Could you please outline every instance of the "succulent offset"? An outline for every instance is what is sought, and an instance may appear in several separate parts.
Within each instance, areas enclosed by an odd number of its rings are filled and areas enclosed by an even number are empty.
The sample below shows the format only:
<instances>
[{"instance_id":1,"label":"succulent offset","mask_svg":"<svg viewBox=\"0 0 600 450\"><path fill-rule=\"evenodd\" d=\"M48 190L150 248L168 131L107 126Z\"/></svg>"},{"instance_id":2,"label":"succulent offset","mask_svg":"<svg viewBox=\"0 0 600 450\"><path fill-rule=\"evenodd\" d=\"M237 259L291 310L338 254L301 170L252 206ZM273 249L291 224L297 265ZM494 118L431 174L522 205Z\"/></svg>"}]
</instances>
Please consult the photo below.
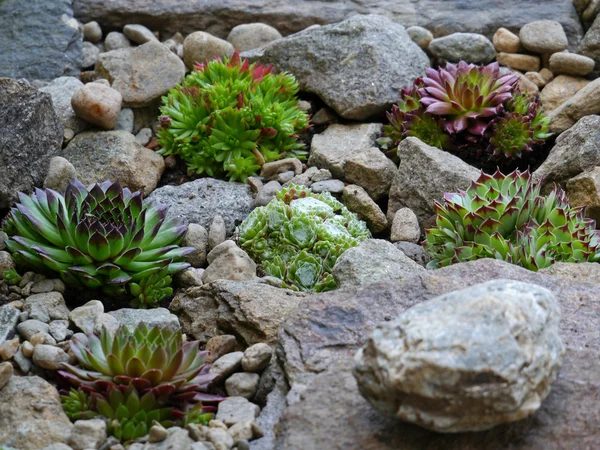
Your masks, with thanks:
<instances>
[{"instance_id":1,"label":"succulent offset","mask_svg":"<svg viewBox=\"0 0 600 450\"><path fill-rule=\"evenodd\" d=\"M248 176L255 175L265 163L287 157L304 158L307 153L303 144L298 141L298 134L308 127L308 115L299 108L297 98L298 84L293 76L286 73L274 74L272 67L241 60L236 50L232 57L224 61L218 59L203 63L196 63L195 69L186 78L181 85L170 90L163 100L158 136L162 155L179 155L193 172L214 177L225 177L233 181L238 180L245 181Z\"/></svg>"},{"instance_id":2,"label":"succulent offset","mask_svg":"<svg viewBox=\"0 0 600 450\"><path fill-rule=\"evenodd\" d=\"M524 152L531 152L551 135L548 131L549 120L541 113L539 100L520 92L517 87L518 76L508 73L501 76L498 63L493 63L483 67L461 62L457 64L448 63L444 68L427 69L426 76L416 79L412 88L403 90L399 101L388 114L389 125L384 126L384 133L379 142L384 149L394 150L405 137L413 136L432 146L459 154L480 157L484 155L510 160L521 158Z\"/></svg>"},{"instance_id":3,"label":"succulent offset","mask_svg":"<svg viewBox=\"0 0 600 450\"><path fill-rule=\"evenodd\" d=\"M199 341L184 342L181 332L158 326L149 328L142 322L132 332L123 324L114 333L104 329L97 335L88 335L88 343L75 338L70 341L71 349L77 360L77 365L64 363L58 373L60 380L76 387L63 396L63 407L72 420L99 415L108 418L108 430L110 434L125 441L146 435L154 420L166 426L194 423L207 423L215 410L214 406L206 405L224 400L220 396L207 393L208 385L217 375L208 373L211 366L205 363L208 352L199 350Z\"/></svg>"},{"instance_id":4,"label":"succulent offset","mask_svg":"<svg viewBox=\"0 0 600 450\"><path fill-rule=\"evenodd\" d=\"M484 258L501 259L535 271L558 262L600 262L600 231L596 231L595 220L585 218L583 208L570 208L564 191L555 187L549 195L541 196L539 185L535 184L529 172L516 171L506 176L497 171L493 176L482 173L478 180L474 181L466 191L444 194L444 202L435 202L436 216L436 227L426 230L425 250L434 258L428 265L433 268L446 266L455 263Z\"/></svg>"},{"instance_id":5,"label":"succulent offset","mask_svg":"<svg viewBox=\"0 0 600 450\"><path fill-rule=\"evenodd\" d=\"M158 301L172 293L169 276L189 266L183 257L195 249L179 246L188 228L175 219L166 218L167 207L153 205L143 201L141 192L133 192L117 183L106 182L86 187L76 179L68 185L64 196L50 189L37 189L31 197L19 192L19 201L9 214L4 224L4 229L11 238L5 243L18 262L33 268L57 272L67 284L101 290L110 295L125 293L127 286L134 297L134 305L139 307L152 306Z\"/></svg>"},{"instance_id":6,"label":"succulent offset","mask_svg":"<svg viewBox=\"0 0 600 450\"><path fill-rule=\"evenodd\" d=\"M267 274L283 280L285 286L296 290L321 292L337 287L332 275L333 266L344 251L357 245L370 236L367 226L329 193L315 194L303 186L292 185L277 192L277 196L267 206L256 208L240 226L238 230L240 244L254 260L262 264Z\"/></svg>"}]
</instances>

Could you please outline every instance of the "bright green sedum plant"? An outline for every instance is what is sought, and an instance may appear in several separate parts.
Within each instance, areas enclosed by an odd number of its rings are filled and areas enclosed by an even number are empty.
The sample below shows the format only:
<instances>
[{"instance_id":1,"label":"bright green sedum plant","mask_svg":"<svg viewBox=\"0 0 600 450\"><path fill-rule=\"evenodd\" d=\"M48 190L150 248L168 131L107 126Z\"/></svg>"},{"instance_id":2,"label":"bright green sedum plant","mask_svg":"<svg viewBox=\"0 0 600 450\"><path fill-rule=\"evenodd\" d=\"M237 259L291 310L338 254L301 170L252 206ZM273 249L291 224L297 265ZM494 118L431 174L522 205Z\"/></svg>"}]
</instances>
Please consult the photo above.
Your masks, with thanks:
<instances>
[{"instance_id":1,"label":"bright green sedum plant","mask_svg":"<svg viewBox=\"0 0 600 450\"><path fill-rule=\"evenodd\" d=\"M584 218L584 209L570 207L564 191L555 187L549 195L541 196L539 184L535 184L529 172L515 171L505 176L498 171L492 176L483 173L466 191L444 194L444 202L436 202L436 227L426 230L425 249L433 258L428 267L435 268L482 258L500 259L535 271L558 262L600 262L600 231L595 230L595 220Z\"/></svg>"},{"instance_id":2,"label":"bright green sedum plant","mask_svg":"<svg viewBox=\"0 0 600 450\"><path fill-rule=\"evenodd\" d=\"M128 290L134 296L133 307L155 306L158 301L172 294L171 275L189 266L183 258L195 249L179 246L188 228L175 219L166 218L166 206L156 206L143 201L141 192L133 192L117 183L105 182L87 187L76 180L68 184L65 195L49 189L37 189L31 197L19 192L19 201L9 214L4 224L4 229L11 238L5 243L19 263L38 269L57 272L66 283L70 285L102 290L109 295L123 294Z\"/></svg>"},{"instance_id":3,"label":"bright green sedum plant","mask_svg":"<svg viewBox=\"0 0 600 450\"><path fill-rule=\"evenodd\" d=\"M332 273L333 266L342 253L370 237L366 224L328 193L316 194L302 186L291 185L277 193L276 197L267 206L256 208L238 228L240 246L247 251L252 258L262 264L266 273L284 281L285 286L296 290L321 292L337 288Z\"/></svg>"},{"instance_id":4,"label":"bright green sedum plant","mask_svg":"<svg viewBox=\"0 0 600 450\"><path fill-rule=\"evenodd\" d=\"M214 177L225 177L232 181L245 181L248 176L255 175L265 163L287 157L305 158L304 144L298 142L298 134L309 126L307 114L299 108L297 98L298 84L293 76L286 73L274 74L272 67L241 60L236 50L232 57L224 61L218 59L201 64L197 62L195 68L185 79L182 84L170 90L168 95L164 97L160 120L161 128L157 133L162 155L176 155L182 158L193 172Z\"/></svg>"}]
</instances>

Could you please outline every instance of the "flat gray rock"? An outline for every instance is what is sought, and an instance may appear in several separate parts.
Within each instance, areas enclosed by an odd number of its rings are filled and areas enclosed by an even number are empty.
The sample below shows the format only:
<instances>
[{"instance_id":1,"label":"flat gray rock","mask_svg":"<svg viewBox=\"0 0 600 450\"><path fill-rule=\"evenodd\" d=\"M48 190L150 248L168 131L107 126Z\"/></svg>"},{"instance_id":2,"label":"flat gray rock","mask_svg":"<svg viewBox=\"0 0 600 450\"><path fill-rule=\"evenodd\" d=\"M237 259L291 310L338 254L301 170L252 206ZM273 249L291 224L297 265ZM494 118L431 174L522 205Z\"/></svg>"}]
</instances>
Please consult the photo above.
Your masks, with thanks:
<instances>
[{"instance_id":1,"label":"flat gray rock","mask_svg":"<svg viewBox=\"0 0 600 450\"><path fill-rule=\"evenodd\" d=\"M2 0L0 4L0 71L0 77L23 78L31 80L49 80L66 75L79 76L82 59L82 45L81 34L74 19L71 0L42 0L34 1Z\"/></svg>"},{"instance_id":2,"label":"flat gray rock","mask_svg":"<svg viewBox=\"0 0 600 450\"><path fill-rule=\"evenodd\" d=\"M170 185L156 189L147 199L169 206L168 216L179 216L187 223L195 223L209 229L214 217L218 214L223 217L228 235L247 217L254 207L254 202L250 188L247 184L235 183L209 178L202 178L178 186Z\"/></svg>"}]
</instances>

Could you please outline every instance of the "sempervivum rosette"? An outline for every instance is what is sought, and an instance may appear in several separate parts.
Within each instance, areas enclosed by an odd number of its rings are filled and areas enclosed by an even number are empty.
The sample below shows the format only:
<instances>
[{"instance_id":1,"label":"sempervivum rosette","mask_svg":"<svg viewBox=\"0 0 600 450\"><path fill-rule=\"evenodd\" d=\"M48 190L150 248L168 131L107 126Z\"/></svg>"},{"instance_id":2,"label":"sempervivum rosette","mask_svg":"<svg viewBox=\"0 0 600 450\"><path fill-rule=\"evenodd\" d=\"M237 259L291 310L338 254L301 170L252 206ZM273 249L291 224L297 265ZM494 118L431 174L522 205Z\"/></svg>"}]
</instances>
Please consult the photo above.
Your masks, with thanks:
<instances>
[{"instance_id":1,"label":"sempervivum rosette","mask_svg":"<svg viewBox=\"0 0 600 450\"><path fill-rule=\"evenodd\" d=\"M547 132L549 119L542 115L538 99L522 93L517 88L518 76L511 73L501 74L498 64L493 63L483 67L461 61L457 64L449 63L437 69L427 69L425 76L415 80L413 87L402 91L401 98L388 114L389 125L384 125L384 133L378 141L384 150L395 150L400 142L408 136L416 137L429 145L464 156L477 159L487 155L512 160L519 158L525 153L533 150L544 142L551 134Z\"/></svg>"},{"instance_id":2,"label":"sempervivum rosette","mask_svg":"<svg viewBox=\"0 0 600 450\"><path fill-rule=\"evenodd\" d=\"M19 201L9 214L4 224L4 229L11 238L5 243L19 262L37 269L56 271L67 284L95 289L99 288L109 294L121 294L128 285L135 297L134 305L142 307L152 305L172 292L170 286L170 275L189 266L184 260L185 255L191 252L194 248L178 247L188 228L178 220L166 218L166 206L156 206L143 201L141 192L133 192L117 183L106 182L86 187L76 179L68 185L64 196L50 189L37 189L31 197L19 192ZM150 286L148 280L154 281Z\"/></svg>"},{"instance_id":3,"label":"sempervivum rosette","mask_svg":"<svg viewBox=\"0 0 600 450\"><path fill-rule=\"evenodd\" d=\"M569 262L600 262L600 231L595 230L595 221L585 218L583 208L570 208L564 191L556 188L547 196L541 196L539 185L535 185L529 172L516 171L506 176L497 171L493 176L482 174L466 191L444 194L444 202L436 202L436 227L426 230L425 250L434 258L429 266L434 268L481 258L501 259L534 270L549 266L558 261Z\"/></svg>"}]
</instances>

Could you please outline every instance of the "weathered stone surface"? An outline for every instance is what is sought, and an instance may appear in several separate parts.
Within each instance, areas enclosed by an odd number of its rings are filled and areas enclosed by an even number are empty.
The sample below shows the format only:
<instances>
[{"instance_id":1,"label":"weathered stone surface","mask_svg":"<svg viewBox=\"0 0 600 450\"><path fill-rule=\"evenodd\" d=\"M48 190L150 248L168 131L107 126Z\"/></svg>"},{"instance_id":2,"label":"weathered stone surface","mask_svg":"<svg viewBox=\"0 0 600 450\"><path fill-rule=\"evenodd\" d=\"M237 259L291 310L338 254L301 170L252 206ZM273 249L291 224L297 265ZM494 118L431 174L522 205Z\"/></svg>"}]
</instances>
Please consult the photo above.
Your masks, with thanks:
<instances>
[{"instance_id":1,"label":"weathered stone surface","mask_svg":"<svg viewBox=\"0 0 600 450\"><path fill-rule=\"evenodd\" d=\"M90 420L77 420L74 425L69 443L74 450L98 449L103 445L107 437L106 428L106 421L99 419L92 419Z\"/></svg>"},{"instance_id":2,"label":"weathered stone surface","mask_svg":"<svg viewBox=\"0 0 600 450\"><path fill-rule=\"evenodd\" d=\"M20 311L17 309L9 305L2 305L0 308L0 344L5 341L13 338L16 332L16 328L19 321L19 317Z\"/></svg>"},{"instance_id":3,"label":"weathered stone surface","mask_svg":"<svg viewBox=\"0 0 600 450\"><path fill-rule=\"evenodd\" d=\"M396 211L402 207L408 207L416 214L421 222L434 214L433 204L435 200L442 199L445 192L456 192L456 189L467 189L471 181L477 179L480 173L478 170L452 155L430 146L413 137L402 140L397 153L402 155L402 159L391 187L387 215L389 221L393 220Z\"/></svg>"},{"instance_id":4,"label":"weathered stone surface","mask_svg":"<svg viewBox=\"0 0 600 450\"><path fill-rule=\"evenodd\" d=\"M490 40L484 36L476 33L454 33L447 36L434 39L429 45L429 50L435 58L445 61L454 62L465 61L469 63L486 64L490 62L495 58L496 54L494 46Z\"/></svg>"},{"instance_id":5,"label":"weathered stone surface","mask_svg":"<svg viewBox=\"0 0 600 450\"><path fill-rule=\"evenodd\" d=\"M376 239L367 239L357 246L346 251L339 257L333 268L332 273L339 288L356 287L383 281L401 280L423 271L423 267L409 258L388 241Z\"/></svg>"},{"instance_id":6,"label":"weathered stone surface","mask_svg":"<svg viewBox=\"0 0 600 450\"><path fill-rule=\"evenodd\" d=\"M346 161L357 155L362 151L375 147L375 141L381 132L383 126L379 123L369 123L365 124L353 124L347 125L335 124L330 126L322 133L314 136L311 145L311 152L307 165L329 170L334 177L339 178L344 178Z\"/></svg>"},{"instance_id":7,"label":"weathered stone surface","mask_svg":"<svg viewBox=\"0 0 600 450\"><path fill-rule=\"evenodd\" d=\"M550 392L551 383L556 379L565 351L559 332L560 313L555 296L547 289L526 283L507 280L495 280L440 296L411 308L392 321L380 324L355 356L354 374L361 393L373 406L384 414L440 432L450 433L486 430L503 423L520 420L536 411Z\"/></svg>"},{"instance_id":8,"label":"weathered stone surface","mask_svg":"<svg viewBox=\"0 0 600 450\"><path fill-rule=\"evenodd\" d=\"M92 132L85 132L78 135L71 141L62 154L76 169L78 179L85 184L89 184L109 180L114 181L119 180L123 186L135 191L140 190L146 195L150 194L157 185L165 168L163 157L151 150L140 145L131 133L120 131Z\"/></svg>"},{"instance_id":9,"label":"weathered stone surface","mask_svg":"<svg viewBox=\"0 0 600 450\"><path fill-rule=\"evenodd\" d=\"M592 58L598 64L600 61L600 20L597 16L581 41L578 51L579 54Z\"/></svg>"},{"instance_id":10,"label":"weathered stone surface","mask_svg":"<svg viewBox=\"0 0 600 450\"><path fill-rule=\"evenodd\" d=\"M0 77L23 78L34 80L50 80L67 75L78 76L82 58L81 33L73 22L72 0L48 0L32 2L23 2L16 0L5 0L0 3L0 69Z\"/></svg>"},{"instance_id":11,"label":"weathered stone surface","mask_svg":"<svg viewBox=\"0 0 600 450\"><path fill-rule=\"evenodd\" d=\"M537 72L540 68L540 59L538 56L519 54L507 53L501 52L496 55L496 58L499 64L504 65L516 70Z\"/></svg>"},{"instance_id":12,"label":"weathered stone surface","mask_svg":"<svg viewBox=\"0 0 600 450\"><path fill-rule=\"evenodd\" d=\"M270 286L266 284L254 282L219 281L201 287L191 288L176 295L169 308L174 313L178 315L184 332L204 342L216 334L230 334L235 335L239 343L246 346L261 342L272 343L276 338L279 326L291 315L304 296L303 294Z\"/></svg>"},{"instance_id":13,"label":"weathered stone surface","mask_svg":"<svg viewBox=\"0 0 600 450\"><path fill-rule=\"evenodd\" d=\"M147 310L128 308L123 308L118 310L108 312L108 314L116 319L118 325L125 325L129 330L133 330L139 323L144 322L148 327L159 326L176 331L180 329L179 321L177 317L169 312L166 308L155 308Z\"/></svg>"},{"instance_id":14,"label":"weathered stone surface","mask_svg":"<svg viewBox=\"0 0 600 450\"><path fill-rule=\"evenodd\" d=\"M283 358L285 376L293 389L287 396L289 403L278 423L277 449L296 450L323 448L330 450L357 450L367 448L382 450L477 450L482 449L549 450L594 448L599 437L600 362L597 357L600 347L598 336L600 325L597 276L574 282L532 272L504 262L487 259L424 272L407 280L371 285L357 289L336 291L307 297L283 327L277 351ZM356 383L349 370L353 355L378 323L395 317L414 305L437 296L500 277L548 288L556 297L562 312L560 329L567 351L560 374L553 384L551 393L536 413L521 421L496 427L489 431L480 433L439 434L385 417L373 408L359 395ZM573 265L576 273L581 264Z\"/></svg>"},{"instance_id":15,"label":"weathered stone surface","mask_svg":"<svg viewBox=\"0 0 600 450\"><path fill-rule=\"evenodd\" d=\"M576 54L559 52L552 55L549 60L549 69L555 74L567 74L581 76L585 76L593 71L595 64L594 60L585 56Z\"/></svg>"},{"instance_id":16,"label":"weathered stone surface","mask_svg":"<svg viewBox=\"0 0 600 450\"><path fill-rule=\"evenodd\" d=\"M71 100L71 104L76 114L82 119L103 129L109 130L115 127L121 109L122 101L122 96L117 90L99 83L93 82L87 84L75 93Z\"/></svg>"},{"instance_id":17,"label":"weathered stone surface","mask_svg":"<svg viewBox=\"0 0 600 450\"><path fill-rule=\"evenodd\" d=\"M392 221L390 239L392 242L403 241L415 243L418 243L421 235L418 219L412 210L408 208L400 208L395 214Z\"/></svg>"},{"instance_id":18,"label":"weathered stone surface","mask_svg":"<svg viewBox=\"0 0 600 450\"><path fill-rule=\"evenodd\" d=\"M583 78L566 75L559 75L548 83L541 91L540 98L543 110L546 114L555 109L577 93L581 89L591 82Z\"/></svg>"},{"instance_id":19,"label":"weathered stone surface","mask_svg":"<svg viewBox=\"0 0 600 450\"><path fill-rule=\"evenodd\" d=\"M498 28L504 27L516 33L524 25L533 21L547 19L559 21L563 25L572 46L576 44L582 36L582 27L571 0L554 0L550 3L531 0L506 0L500 4L495 0L446 0L442 2L433 0L380 0L375 3L371 0L355 0L351 2L334 2L326 0L266 0L259 3L252 0L164 0L158 3L153 0L137 0L133 2L126 0L74 0L75 15L83 21L97 20L105 28L118 29L129 23L142 23L150 28L163 31L189 33L199 30L203 30L224 39L234 26L245 23L262 22L273 26L285 35L300 31L314 24L324 24L338 22L354 14L376 13L384 15L405 26L419 25L433 32L434 36L443 36L455 32L477 32L491 38Z\"/></svg>"},{"instance_id":20,"label":"weathered stone surface","mask_svg":"<svg viewBox=\"0 0 600 450\"><path fill-rule=\"evenodd\" d=\"M388 193L397 168L395 164L381 151L376 147L368 147L357 151L346 160L344 169L346 181L357 185L365 189L371 198L378 200L388 195Z\"/></svg>"},{"instance_id":21,"label":"weathered stone surface","mask_svg":"<svg viewBox=\"0 0 600 450\"><path fill-rule=\"evenodd\" d=\"M66 305L63 296L58 292L48 292L32 295L26 298L22 310L30 313L35 305L42 305L47 311L51 320L65 320L69 318L69 310Z\"/></svg>"},{"instance_id":22,"label":"weathered stone surface","mask_svg":"<svg viewBox=\"0 0 600 450\"><path fill-rule=\"evenodd\" d=\"M243 370L247 372L260 372L270 363L273 353L272 349L269 345L262 343L258 343L251 346L245 350L243 358L241 362Z\"/></svg>"},{"instance_id":23,"label":"weathered stone surface","mask_svg":"<svg viewBox=\"0 0 600 450\"><path fill-rule=\"evenodd\" d=\"M566 49L568 45L568 39L561 24L553 20L543 20L531 22L520 28L519 37L524 48L532 52L540 54L550 54L562 51Z\"/></svg>"},{"instance_id":24,"label":"weathered stone surface","mask_svg":"<svg viewBox=\"0 0 600 450\"><path fill-rule=\"evenodd\" d=\"M34 346L33 361L38 367L50 370L57 370L61 367L61 363L65 363L69 361L69 356L60 348L53 345L39 344Z\"/></svg>"},{"instance_id":25,"label":"weathered stone surface","mask_svg":"<svg viewBox=\"0 0 600 450\"><path fill-rule=\"evenodd\" d=\"M342 197L342 201L350 211L356 213L360 219L365 220L372 233L381 233L387 229L388 223L386 216L378 205L367 193L362 187L355 185L348 185L343 188Z\"/></svg>"},{"instance_id":26,"label":"weathered stone surface","mask_svg":"<svg viewBox=\"0 0 600 450\"><path fill-rule=\"evenodd\" d=\"M158 41L158 40L151 30L144 26L139 24L129 24L123 27L123 34L131 41L135 43L140 45L145 43L149 41Z\"/></svg>"},{"instance_id":27,"label":"weathered stone surface","mask_svg":"<svg viewBox=\"0 0 600 450\"><path fill-rule=\"evenodd\" d=\"M254 396L257 390L260 378L259 374L242 372L240 373L235 373L226 380L225 385L226 391L228 396L239 396L251 400Z\"/></svg>"},{"instance_id":28,"label":"weathered stone surface","mask_svg":"<svg viewBox=\"0 0 600 450\"><path fill-rule=\"evenodd\" d=\"M226 425L230 426L236 423L254 419L258 416L260 409L258 406L253 404L243 397L230 397L219 403L216 419L223 421Z\"/></svg>"},{"instance_id":29,"label":"weathered stone surface","mask_svg":"<svg viewBox=\"0 0 600 450\"><path fill-rule=\"evenodd\" d=\"M203 178L177 186L168 185L155 190L148 199L169 206L168 217L179 216L189 223L196 223L208 229L212 222L215 215L220 214L224 220L228 234L233 232L234 228L242 222L254 208L254 203L250 187L245 184L235 183L208 178Z\"/></svg>"},{"instance_id":30,"label":"weathered stone surface","mask_svg":"<svg viewBox=\"0 0 600 450\"><path fill-rule=\"evenodd\" d=\"M187 36L183 44L184 58L184 62L189 69L193 68L196 62L202 63L217 58L227 58L231 56L235 50L232 44L224 40L202 31L197 31Z\"/></svg>"},{"instance_id":31,"label":"weathered stone surface","mask_svg":"<svg viewBox=\"0 0 600 450\"><path fill-rule=\"evenodd\" d=\"M251 281L256 275L256 264L248 255L245 251L240 248L231 240L227 240L216 246L209 254L209 258L210 264L203 273L202 280L205 283L210 283L219 280ZM212 256L216 252L219 256Z\"/></svg>"},{"instance_id":32,"label":"weathered stone surface","mask_svg":"<svg viewBox=\"0 0 600 450\"><path fill-rule=\"evenodd\" d=\"M499 52L513 53L517 53L520 47L520 38L515 34L503 27L497 30L494 34L493 38L493 42L495 49Z\"/></svg>"},{"instance_id":33,"label":"weathered stone surface","mask_svg":"<svg viewBox=\"0 0 600 450\"><path fill-rule=\"evenodd\" d=\"M600 79L596 79L585 86L581 89L573 96L551 112L548 116L550 118L549 131L555 133L561 133L567 130L572 126L580 119L586 116L592 115L600 113Z\"/></svg>"},{"instance_id":34,"label":"weathered stone surface","mask_svg":"<svg viewBox=\"0 0 600 450\"><path fill-rule=\"evenodd\" d=\"M66 443L70 435L73 426L62 409L60 396L55 388L43 379L36 376L28 377L13 376L5 387L0 392L0 445L17 448L21 450L38 450L48 445L56 443Z\"/></svg>"},{"instance_id":35,"label":"weathered stone surface","mask_svg":"<svg viewBox=\"0 0 600 450\"><path fill-rule=\"evenodd\" d=\"M228 35L227 40L230 43L241 52L253 49L258 48L282 37L278 30L269 25L261 23L249 23L235 26Z\"/></svg>"},{"instance_id":36,"label":"weathered stone surface","mask_svg":"<svg viewBox=\"0 0 600 450\"><path fill-rule=\"evenodd\" d=\"M76 92L85 85L80 80L74 77L61 77L54 80L49 84L39 89L41 91L50 94L54 110L59 118L63 128L63 133L67 133L67 130L71 130L75 136L86 128L87 124L83 119L77 117L71 105L71 99Z\"/></svg>"},{"instance_id":37,"label":"weathered stone surface","mask_svg":"<svg viewBox=\"0 0 600 450\"><path fill-rule=\"evenodd\" d=\"M141 107L149 105L167 93L169 89L180 83L185 74L185 64L164 45L155 41L151 41L138 47L121 49L107 52L100 55L95 69L100 75L110 81L112 88L120 92L123 98L123 106L128 107Z\"/></svg>"},{"instance_id":38,"label":"weathered stone surface","mask_svg":"<svg viewBox=\"0 0 600 450\"><path fill-rule=\"evenodd\" d=\"M569 130L558 137L554 146L544 162L534 173L535 179L542 179L544 188L548 192L554 183L564 186L568 180L593 167L600 166L600 116L586 116L578 122Z\"/></svg>"},{"instance_id":39,"label":"weathered stone surface","mask_svg":"<svg viewBox=\"0 0 600 450\"><path fill-rule=\"evenodd\" d=\"M567 181L566 188L569 204L575 207L586 207L586 217L590 217L600 223L600 167L596 165L593 169L583 172Z\"/></svg>"},{"instance_id":40,"label":"weathered stone surface","mask_svg":"<svg viewBox=\"0 0 600 450\"><path fill-rule=\"evenodd\" d=\"M7 78L0 78L0 209L6 209L12 201L16 200L17 192L31 192L35 186L40 186L43 182L50 159L59 153L63 139L63 129L53 107L50 95L39 91L24 81L18 81ZM4 47L2 54L7 54L6 47ZM7 4L3 3L0 7L0 11Z\"/></svg>"},{"instance_id":41,"label":"weathered stone surface","mask_svg":"<svg viewBox=\"0 0 600 450\"><path fill-rule=\"evenodd\" d=\"M429 45L434 38L433 34L425 28L420 26L412 26L405 29L413 41L420 47L424 50L428 49Z\"/></svg>"},{"instance_id":42,"label":"weathered stone surface","mask_svg":"<svg viewBox=\"0 0 600 450\"><path fill-rule=\"evenodd\" d=\"M205 266L208 249L208 233L206 229L200 225L194 223L190 223L186 234L182 243L182 246L187 246L195 248L196 251L186 256L186 261L196 268L201 268Z\"/></svg>"},{"instance_id":43,"label":"weathered stone surface","mask_svg":"<svg viewBox=\"0 0 600 450\"><path fill-rule=\"evenodd\" d=\"M363 120L387 110L397 100L400 90L411 85L414 79L423 75L430 62L425 53L411 40L404 27L383 16L373 15L356 15L339 23L315 28L273 42L262 49L261 62L274 64L279 69L293 73L298 81L301 90L319 95L324 102L341 116L348 119ZM377 71L369 71L369 82L365 83L365 70L369 67L378 67Z\"/></svg>"}]
</instances>

